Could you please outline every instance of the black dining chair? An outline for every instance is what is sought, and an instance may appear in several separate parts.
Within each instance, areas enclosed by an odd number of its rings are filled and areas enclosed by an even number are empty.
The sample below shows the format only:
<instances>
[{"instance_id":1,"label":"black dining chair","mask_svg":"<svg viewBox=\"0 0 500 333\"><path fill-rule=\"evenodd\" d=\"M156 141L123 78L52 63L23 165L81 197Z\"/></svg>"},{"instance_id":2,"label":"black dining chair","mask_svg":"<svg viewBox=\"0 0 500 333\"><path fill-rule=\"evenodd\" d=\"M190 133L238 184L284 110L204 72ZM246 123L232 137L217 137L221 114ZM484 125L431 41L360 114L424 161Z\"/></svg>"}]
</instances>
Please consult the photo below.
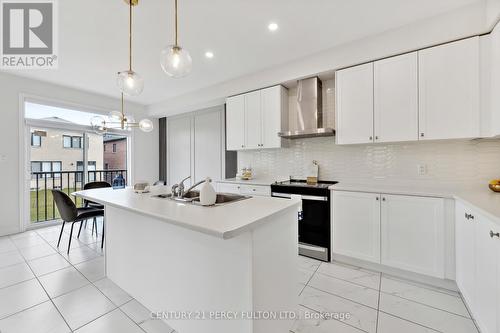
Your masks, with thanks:
<instances>
[{"instance_id":1,"label":"black dining chair","mask_svg":"<svg viewBox=\"0 0 500 333\"><path fill-rule=\"evenodd\" d=\"M110 183L103 181L97 181L93 182L90 182L84 185L84 190L96 189L101 188L108 188L112 187ZM104 205L94 202L88 200L84 200L84 207L91 207L100 209L104 209ZM97 237L97 219L95 218L93 219L92 230L92 236L94 233L94 229ZM78 237L79 238L81 233L82 225L80 225L80 227L77 238ZM85 221L85 228L87 225L87 221ZM103 228L104 230L104 225Z\"/></svg>"},{"instance_id":2,"label":"black dining chair","mask_svg":"<svg viewBox=\"0 0 500 333\"><path fill-rule=\"evenodd\" d=\"M56 205L61 217L63 221L58 242L57 247L59 247L62 236L64 229L65 223L71 223L71 228L69 242L67 252L69 254L71 244L74 225L75 223L84 221L93 218L104 216L104 210L99 208L91 207L87 207L77 208L74 202L67 194L60 190L51 189L52 193Z\"/></svg>"}]
</instances>

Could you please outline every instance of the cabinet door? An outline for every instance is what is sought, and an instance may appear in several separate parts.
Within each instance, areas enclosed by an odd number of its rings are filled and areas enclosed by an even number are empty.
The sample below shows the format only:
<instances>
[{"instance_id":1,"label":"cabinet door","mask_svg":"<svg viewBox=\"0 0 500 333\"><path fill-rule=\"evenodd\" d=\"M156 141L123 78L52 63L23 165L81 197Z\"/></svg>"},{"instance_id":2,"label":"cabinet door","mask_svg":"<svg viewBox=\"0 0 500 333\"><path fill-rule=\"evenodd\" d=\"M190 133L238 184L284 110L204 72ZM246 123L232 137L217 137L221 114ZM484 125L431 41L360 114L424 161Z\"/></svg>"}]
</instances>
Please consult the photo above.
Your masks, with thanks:
<instances>
[{"instance_id":1,"label":"cabinet door","mask_svg":"<svg viewBox=\"0 0 500 333\"><path fill-rule=\"evenodd\" d=\"M382 60L374 63L374 112L375 142L389 142L418 140L418 79L417 52Z\"/></svg>"},{"instance_id":2,"label":"cabinet door","mask_svg":"<svg viewBox=\"0 0 500 333\"><path fill-rule=\"evenodd\" d=\"M380 199L379 194L341 191L334 191L333 200L333 229L334 231L333 252L339 254L373 262L380 263Z\"/></svg>"},{"instance_id":3,"label":"cabinet door","mask_svg":"<svg viewBox=\"0 0 500 333\"><path fill-rule=\"evenodd\" d=\"M342 70L336 71L336 116L337 132L336 136L337 144L356 144L373 142L373 63L366 64Z\"/></svg>"},{"instance_id":4,"label":"cabinet door","mask_svg":"<svg viewBox=\"0 0 500 333\"><path fill-rule=\"evenodd\" d=\"M262 148L281 148L281 139L277 134L283 129L281 128L282 122L282 97L284 88L281 86L276 86L261 90L262 104Z\"/></svg>"},{"instance_id":5,"label":"cabinet door","mask_svg":"<svg viewBox=\"0 0 500 333\"><path fill-rule=\"evenodd\" d=\"M456 201L455 212L455 233L456 255L456 278L457 284L469 307L474 308L475 304L474 296L475 292L475 232L474 219L470 218L468 209L460 202Z\"/></svg>"},{"instance_id":6,"label":"cabinet door","mask_svg":"<svg viewBox=\"0 0 500 333\"><path fill-rule=\"evenodd\" d=\"M227 150L242 150L245 146L245 99L244 95L240 95L236 96L227 98L226 103L226 144Z\"/></svg>"},{"instance_id":7,"label":"cabinet door","mask_svg":"<svg viewBox=\"0 0 500 333\"><path fill-rule=\"evenodd\" d=\"M444 278L444 257L445 253L444 218L444 200L439 198L420 197L382 194L381 223L381 241L382 247L381 264L440 278Z\"/></svg>"},{"instance_id":8,"label":"cabinet door","mask_svg":"<svg viewBox=\"0 0 500 333\"><path fill-rule=\"evenodd\" d=\"M213 181L220 180L222 176L222 146L223 144L222 113L219 109L214 111L199 113L194 116L194 181L197 182L209 176Z\"/></svg>"},{"instance_id":9,"label":"cabinet door","mask_svg":"<svg viewBox=\"0 0 500 333\"><path fill-rule=\"evenodd\" d=\"M183 116L185 117L173 118L168 118L167 142L168 146L168 154L167 158L168 168L168 183L170 186L177 183L186 177L191 175L192 158L191 141L191 116ZM185 183L186 186L190 186L192 180L187 180Z\"/></svg>"},{"instance_id":10,"label":"cabinet door","mask_svg":"<svg viewBox=\"0 0 500 333\"><path fill-rule=\"evenodd\" d=\"M474 306L472 309L481 332L486 333L496 333L498 325L497 310L497 296L498 281L500 277L497 266L500 249L500 240L495 236L490 234L490 232L494 234L500 231L500 227L481 216L476 215L474 225L476 229L475 234L475 258L476 268L475 283L476 289Z\"/></svg>"},{"instance_id":11,"label":"cabinet door","mask_svg":"<svg viewBox=\"0 0 500 333\"><path fill-rule=\"evenodd\" d=\"M480 133L479 71L479 36L419 51L419 125L420 139L438 139L469 138L478 137Z\"/></svg>"},{"instance_id":12,"label":"cabinet door","mask_svg":"<svg viewBox=\"0 0 500 333\"><path fill-rule=\"evenodd\" d=\"M240 194L240 186L239 184L227 183L218 183L217 186L217 192L222 193L227 193Z\"/></svg>"},{"instance_id":13,"label":"cabinet door","mask_svg":"<svg viewBox=\"0 0 500 333\"><path fill-rule=\"evenodd\" d=\"M245 133L246 137L245 142L245 149L259 149L262 142L262 109L261 90L245 94Z\"/></svg>"}]
</instances>

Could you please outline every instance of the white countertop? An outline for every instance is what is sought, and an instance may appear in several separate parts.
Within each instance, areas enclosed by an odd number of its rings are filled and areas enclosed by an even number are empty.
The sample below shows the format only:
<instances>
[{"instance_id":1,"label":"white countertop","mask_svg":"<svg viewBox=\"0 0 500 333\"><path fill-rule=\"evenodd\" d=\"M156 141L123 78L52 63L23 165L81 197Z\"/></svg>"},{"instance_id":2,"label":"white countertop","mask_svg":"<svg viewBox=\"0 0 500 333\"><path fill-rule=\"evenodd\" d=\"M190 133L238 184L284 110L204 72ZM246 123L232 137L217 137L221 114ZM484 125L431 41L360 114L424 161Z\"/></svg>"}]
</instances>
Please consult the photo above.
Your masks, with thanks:
<instances>
[{"instance_id":1,"label":"white countertop","mask_svg":"<svg viewBox=\"0 0 500 333\"><path fill-rule=\"evenodd\" d=\"M286 179L275 179L257 178L248 180L244 180L237 178L229 178L227 179L219 180L216 182L223 183L244 184L252 185L269 186L277 181L279 181L277 182L288 180Z\"/></svg>"},{"instance_id":2,"label":"white countertop","mask_svg":"<svg viewBox=\"0 0 500 333\"><path fill-rule=\"evenodd\" d=\"M254 197L220 206L210 207L199 206L187 203L180 203L169 199L155 198L152 193L137 194L130 188L114 190L110 188L79 191L74 193L76 196L106 205L123 209L154 218L183 227L221 238L228 239L256 228L262 223L269 222L268 218L278 214L290 208L298 206L300 202L295 200L265 197Z\"/></svg>"},{"instance_id":3,"label":"white countertop","mask_svg":"<svg viewBox=\"0 0 500 333\"><path fill-rule=\"evenodd\" d=\"M483 184L472 186L443 187L406 185L377 184L369 183L363 184L345 183L341 182L330 187L331 190L378 193L435 197L448 198L458 200L469 206L485 217L500 225L500 193L496 193L490 190L487 184Z\"/></svg>"}]
</instances>

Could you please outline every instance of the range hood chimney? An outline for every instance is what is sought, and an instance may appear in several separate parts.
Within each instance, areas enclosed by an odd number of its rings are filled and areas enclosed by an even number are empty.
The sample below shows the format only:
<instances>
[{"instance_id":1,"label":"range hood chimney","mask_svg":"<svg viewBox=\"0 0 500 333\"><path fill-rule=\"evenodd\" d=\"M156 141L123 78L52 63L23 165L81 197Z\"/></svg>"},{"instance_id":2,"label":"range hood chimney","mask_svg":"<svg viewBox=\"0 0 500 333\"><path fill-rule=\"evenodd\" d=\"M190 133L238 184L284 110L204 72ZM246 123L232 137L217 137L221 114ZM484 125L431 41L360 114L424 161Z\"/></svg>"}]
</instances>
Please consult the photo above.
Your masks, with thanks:
<instances>
[{"instance_id":1,"label":"range hood chimney","mask_svg":"<svg viewBox=\"0 0 500 333\"><path fill-rule=\"evenodd\" d=\"M305 79L298 81L297 94L297 110L296 119L289 119L289 123L296 123L296 130L285 132L280 132L278 135L283 138L295 139L328 136L336 135L334 129L324 127L322 107L322 81L317 77Z\"/></svg>"}]
</instances>

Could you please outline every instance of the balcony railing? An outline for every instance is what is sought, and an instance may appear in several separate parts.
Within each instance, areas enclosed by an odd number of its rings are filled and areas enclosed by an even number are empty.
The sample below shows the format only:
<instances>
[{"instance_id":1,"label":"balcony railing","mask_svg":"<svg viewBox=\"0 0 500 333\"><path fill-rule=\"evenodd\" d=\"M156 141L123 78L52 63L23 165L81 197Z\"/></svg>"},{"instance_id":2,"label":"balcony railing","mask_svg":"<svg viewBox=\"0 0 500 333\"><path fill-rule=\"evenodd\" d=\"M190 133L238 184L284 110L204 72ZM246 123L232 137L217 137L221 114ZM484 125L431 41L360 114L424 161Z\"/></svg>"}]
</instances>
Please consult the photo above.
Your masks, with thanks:
<instances>
[{"instance_id":1,"label":"balcony railing","mask_svg":"<svg viewBox=\"0 0 500 333\"><path fill-rule=\"evenodd\" d=\"M63 191L71 197L77 206L84 204L82 199L71 196L71 193L82 189L85 183L97 181L105 181L111 184L114 178L120 175L127 181L127 170L88 170L84 179L84 171L67 171L45 172L32 172L31 188L30 195L31 222L40 222L61 218L53 200L51 189L58 189Z\"/></svg>"}]
</instances>

